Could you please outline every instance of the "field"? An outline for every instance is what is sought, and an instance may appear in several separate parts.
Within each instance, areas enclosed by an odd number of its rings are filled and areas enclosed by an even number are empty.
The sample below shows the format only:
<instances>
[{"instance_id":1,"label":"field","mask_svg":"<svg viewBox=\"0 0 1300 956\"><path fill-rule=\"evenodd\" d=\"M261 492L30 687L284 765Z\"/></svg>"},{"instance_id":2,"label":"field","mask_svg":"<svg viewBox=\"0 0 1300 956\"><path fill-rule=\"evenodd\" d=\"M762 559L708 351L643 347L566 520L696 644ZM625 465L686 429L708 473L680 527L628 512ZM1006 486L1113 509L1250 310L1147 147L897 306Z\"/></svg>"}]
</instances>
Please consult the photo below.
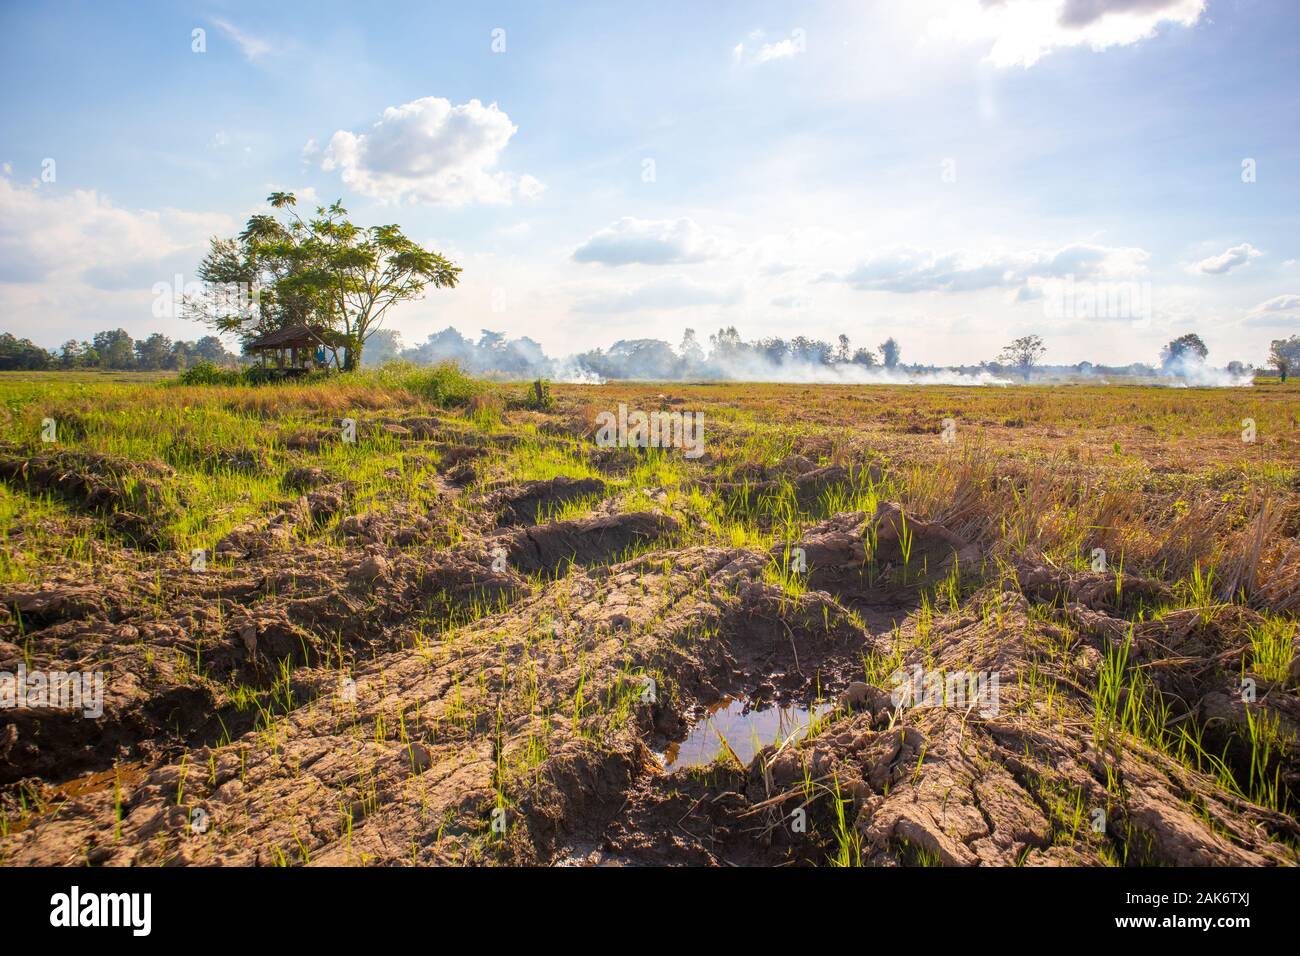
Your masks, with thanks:
<instances>
[{"instance_id":1,"label":"field","mask_svg":"<svg viewBox=\"0 0 1300 956\"><path fill-rule=\"evenodd\" d=\"M1300 855L1300 707L1296 633L1300 604L1300 389L1293 382L1227 390L1100 386L981 388L648 383L583 386L479 383L451 369L388 368L307 385L203 387L119 377L7 376L0 380L0 692L0 861L8 865L148 864L1295 865ZM634 411L702 414L701 454L598 442L600 420L622 404ZM31 696L67 673L82 696Z\"/></svg>"}]
</instances>

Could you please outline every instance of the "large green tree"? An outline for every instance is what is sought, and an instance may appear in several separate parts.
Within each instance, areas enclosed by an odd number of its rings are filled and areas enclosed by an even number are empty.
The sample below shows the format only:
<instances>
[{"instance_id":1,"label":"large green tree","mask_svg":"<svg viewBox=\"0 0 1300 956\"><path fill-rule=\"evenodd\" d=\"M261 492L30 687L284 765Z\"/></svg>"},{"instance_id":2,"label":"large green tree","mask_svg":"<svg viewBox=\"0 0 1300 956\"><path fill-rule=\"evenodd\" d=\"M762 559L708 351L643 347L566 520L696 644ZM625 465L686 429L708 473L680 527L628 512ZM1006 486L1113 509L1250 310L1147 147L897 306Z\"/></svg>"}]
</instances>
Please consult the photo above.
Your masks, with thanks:
<instances>
[{"instance_id":1,"label":"large green tree","mask_svg":"<svg viewBox=\"0 0 1300 956\"><path fill-rule=\"evenodd\" d=\"M119 328L115 330L107 330L96 333L93 339L92 347L98 358L99 365L106 369L127 370L135 368L136 360L133 338L124 330Z\"/></svg>"},{"instance_id":2,"label":"large green tree","mask_svg":"<svg viewBox=\"0 0 1300 956\"><path fill-rule=\"evenodd\" d=\"M379 328L389 309L396 303L420 297L428 287L453 288L461 270L438 252L428 250L406 237L397 225L362 227L352 223L340 201L317 209L310 220L298 215L294 193L276 192L267 198L274 212L254 215L236 239L214 239L198 273L208 287L225 293L187 303L189 315L223 332L234 332L246 342L267 330L298 324L320 324L337 333L344 355L335 362L347 371L359 367L366 340ZM256 295L240 296L240 290L251 285Z\"/></svg>"},{"instance_id":3,"label":"large green tree","mask_svg":"<svg viewBox=\"0 0 1300 956\"><path fill-rule=\"evenodd\" d=\"M0 333L0 370L43 370L49 368L52 363L52 358L49 352L25 338L20 339L9 333Z\"/></svg>"},{"instance_id":4,"label":"large green tree","mask_svg":"<svg viewBox=\"0 0 1300 956\"><path fill-rule=\"evenodd\" d=\"M1004 364L1008 364L1018 369L1027 381L1030 377L1032 370L1040 361L1047 350L1041 338L1035 334L1017 338L1003 348L998 360Z\"/></svg>"},{"instance_id":5,"label":"large green tree","mask_svg":"<svg viewBox=\"0 0 1300 956\"><path fill-rule=\"evenodd\" d=\"M135 342L134 346L137 367L142 370L159 370L166 366L173 347L172 340L161 333L153 333L145 339Z\"/></svg>"},{"instance_id":6,"label":"large green tree","mask_svg":"<svg viewBox=\"0 0 1300 956\"><path fill-rule=\"evenodd\" d=\"M1162 368L1167 371L1172 369L1176 371L1189 363L1198 364L1204 362L1208 355L1208 348L1200 337L1194 333L1187 333L1171 341L1162 349L1161 358Z\"/></svg>"},{"instance_id":7,"label":"large green tree","mask_svg":"<svg viewBox=\"0 0 1300 956\"><path fill-rule=\"evenodd\" d=\"M882 362L887 369L894 369L898 365L901 355L901 347L893 337L888 337L879 347L882 357Z\"/></svg>"},{"instance_id":8,"label":"large green tree","mask_svg":"<svg viewBox=\"0 0 1300 956\"><path fill-rule=\"evenodd\" d=\"M1270 347L1269 362L1277 368L1282 382L1287 382L1290 370L1300 364L1300 335L1293 335L1286 339L1273 340Z\"/></svg>"}]
</instances>

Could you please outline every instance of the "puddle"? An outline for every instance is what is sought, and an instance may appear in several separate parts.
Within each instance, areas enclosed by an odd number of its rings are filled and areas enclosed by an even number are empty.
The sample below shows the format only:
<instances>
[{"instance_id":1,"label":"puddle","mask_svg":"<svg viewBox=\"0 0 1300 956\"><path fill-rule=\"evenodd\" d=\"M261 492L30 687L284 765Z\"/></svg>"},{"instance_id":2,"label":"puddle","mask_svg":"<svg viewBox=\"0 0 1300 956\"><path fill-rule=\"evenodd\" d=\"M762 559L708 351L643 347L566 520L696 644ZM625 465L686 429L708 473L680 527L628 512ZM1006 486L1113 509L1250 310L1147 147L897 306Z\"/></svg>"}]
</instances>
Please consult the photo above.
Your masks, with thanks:
<instances>
[{"instance_id":1,"label":"puddle","mask_svg":"<svg viewBox=\"0 0 1300 956\"><path fill-rule=\"evenodd\" d=\"M713 705L702 719L693 726L684 740L670 744L662 756L663 766L669 771L690 767L706 766L714 762L728 745L743 764L747 765L757 752L767 745L783 741L792 735L803 737L814 715L821 716L831 709L831 704L820 704L815 707L766 705L754 708L748 700L727 697Z\"/></svg>"},{"instance_id":2,"label":"puddle","mask_svg":"<svg viewBox=\"0 0 1300 956\"><path fill-rule=\"evenodd\" d=\"M134 787L148 776L142 762L134 762L76 778L50 787L50 799L42 805L24 812L20 818L6 820L6 832L11 834L23 831L50 812L55 811L69 800L112 789Z\"/></svg>"}]
</instances>

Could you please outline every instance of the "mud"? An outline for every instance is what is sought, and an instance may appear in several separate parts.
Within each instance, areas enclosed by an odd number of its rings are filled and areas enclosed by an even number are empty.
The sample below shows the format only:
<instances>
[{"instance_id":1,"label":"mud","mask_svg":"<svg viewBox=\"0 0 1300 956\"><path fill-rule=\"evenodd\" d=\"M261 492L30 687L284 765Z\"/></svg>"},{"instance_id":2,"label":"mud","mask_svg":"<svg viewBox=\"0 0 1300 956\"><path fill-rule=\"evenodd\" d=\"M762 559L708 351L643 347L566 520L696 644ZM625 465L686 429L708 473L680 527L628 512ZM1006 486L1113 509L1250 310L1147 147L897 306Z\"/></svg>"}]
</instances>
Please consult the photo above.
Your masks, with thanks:
<instances>
[{"instance_id":1,"label":"mud","mask_svg":"<svg viewBox=\"0 0 1300 956\"><path fill-rule=\"evenodd\" d=\"M1295 865L1300 828L1294 817L1253 800L1250 734L1266 718L1278 736L1263 771L1293 806L1300 779L1300 714L1292 673L1280 682L1258 675L1251 635L1262 619L1247 606L1178 610L1170 587L1143 575L1070 571L1024 557L1009 562L976 533L882 501L874 512L831 513L770 550L688 544L694 529L656 488L627 511L614 477L633 454L606 455L605 480L566 478L481 486L478 471L497 445L433 417L378 421L360 429L404 444L427 441L439 460L435 506L394 499L359 501L350 483L317 467L289 469L281 502L225 538L207 572L140 554L90 583L69 571L0 590L0 672L85 669L105 673L103 715L93 720L57 707L0 709L0 862L10 865L387 865L432 864L619 865ZM1120 653L1146 676L1148 692L1224 761L1222 773L1095 718L1095 699L1107 662ZM9 456L0 477L50 489L111 515L156 501L114 497L114 461ZM813 512L873 464L822 465L794 452L778 468L722 483L732 502L787 492ZM940 675L939 700L901 694L912 675ZM797 547L807 562L794 589L778 583ZM1244 701L1240 681L1249 677L1259 693ZM149 488L150 465L131 487Z\"/></svg>"},{"instance_id":2,"label":"mud","mask_svg":"<svg viewBox=\"0 0 1300 956\"><path fill-rule=\"evenodd\" d=\"M556 512L567 504L584 499L603 495L607 489L605 483L596 479L579 479L559 477L550 480L527 482L494 491L487 495L483 504L496 513L498 527L536 524L545 517Z\"/></svg>"},{"instance_id":3,"label":"mud","mask_svg":"<svg viewBox=\"0 0 1300 956\"><path fill-rule=\"evenodd\" d=\"M164 548L168 542L162 528L172 515L171 506L164 494L164 482L175 473L162 462L138 462L101 455L65 451L25 458L9 449L0 451L0 480L30 492L54 494L87 511L104 515L110 527L136 546L154 549ZM184 497L173 491L182 506Z\"/></svg>"}]
</instances>

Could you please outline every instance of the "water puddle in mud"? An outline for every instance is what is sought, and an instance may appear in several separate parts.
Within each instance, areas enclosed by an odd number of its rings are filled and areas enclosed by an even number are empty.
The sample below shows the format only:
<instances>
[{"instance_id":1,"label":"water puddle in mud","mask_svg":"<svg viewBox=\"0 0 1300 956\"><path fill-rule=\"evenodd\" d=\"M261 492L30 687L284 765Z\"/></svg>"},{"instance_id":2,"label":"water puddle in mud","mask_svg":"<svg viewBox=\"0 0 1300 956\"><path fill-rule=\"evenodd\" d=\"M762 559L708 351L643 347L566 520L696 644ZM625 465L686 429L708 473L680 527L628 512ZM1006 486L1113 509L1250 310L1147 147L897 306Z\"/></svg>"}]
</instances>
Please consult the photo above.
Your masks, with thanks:
<instances>
[{"instance_id":1,"label":"water puddle in mud","mask_svg":"<svg viewBox=\"0 0 1300 956\"><path fill-rule=\"evenodd\" d=\"M793 735L797 738L805 734L814 716L821 716L831 709L831 704L818 704L811 708L797 705L765 705L755 708L747 699L724 698L709 709L703 718L694 725L684 740L669 744L662 757L664 768L671 771L689 767L708 766L729 748L743 764L747 765L757 752L767 745L782 742Z\"/></svg>"}]
</instances>

